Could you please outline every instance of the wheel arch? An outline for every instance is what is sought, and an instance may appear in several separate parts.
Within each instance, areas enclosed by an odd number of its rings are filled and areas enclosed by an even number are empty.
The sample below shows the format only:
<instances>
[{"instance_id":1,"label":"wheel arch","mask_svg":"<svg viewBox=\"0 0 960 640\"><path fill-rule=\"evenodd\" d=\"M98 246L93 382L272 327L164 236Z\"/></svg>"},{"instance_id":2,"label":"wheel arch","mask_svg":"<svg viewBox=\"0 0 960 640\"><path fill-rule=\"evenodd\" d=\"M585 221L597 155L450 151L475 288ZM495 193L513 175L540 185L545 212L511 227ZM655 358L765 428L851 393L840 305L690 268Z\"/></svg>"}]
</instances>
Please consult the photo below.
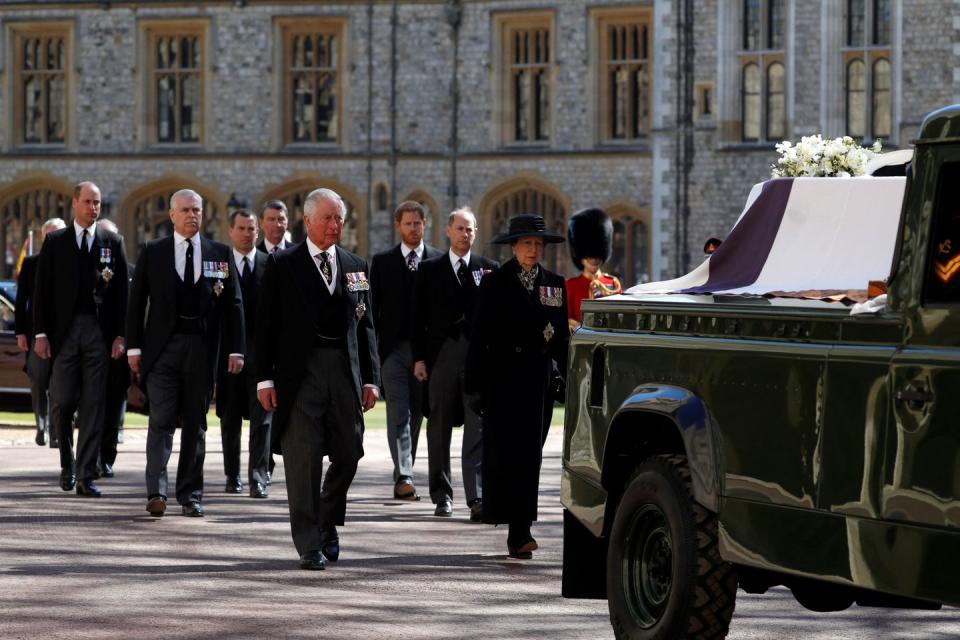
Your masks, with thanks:
<instances>
[{"instance_id":1,"label":"wheel arch","mask_svg":"<svg viewBox=\"0 0 960 640\"><path fill-rule=\"evenodd\" d=\"M689 390L671 385L645 384L637 387L621 404L615 413L607 432L601 472L601 485L608 493L604 521L604 532L608 533L626 482L637 464L649 456L665 454L682 454L687 457L691 474L693 494L696 501L714 513L718 509L721 481L718 446L714 421L704 401Z\"/></svg>"}]
</instances>

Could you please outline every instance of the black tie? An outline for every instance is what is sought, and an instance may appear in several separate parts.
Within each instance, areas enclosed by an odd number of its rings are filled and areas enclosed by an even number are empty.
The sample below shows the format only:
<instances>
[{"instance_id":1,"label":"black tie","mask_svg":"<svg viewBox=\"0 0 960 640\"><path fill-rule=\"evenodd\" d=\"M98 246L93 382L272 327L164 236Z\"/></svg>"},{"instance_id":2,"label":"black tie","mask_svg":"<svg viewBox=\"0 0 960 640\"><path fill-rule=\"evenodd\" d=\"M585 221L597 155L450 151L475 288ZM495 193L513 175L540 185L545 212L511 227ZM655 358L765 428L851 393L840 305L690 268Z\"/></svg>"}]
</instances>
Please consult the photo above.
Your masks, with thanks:
<instances>
[{"instance_id":1,"label":"black tie","mask_svg":"<svg viewBox=\"0 0 960 640\"><path fill-rule=\"evenodd\" d=\"M418 257L416 251L411 251L407 256L407 268L412 272L416 272L418 269Z\"/></svg>"},{"instance_id":2,"label":"black tie","mask_svg":"<svg viewBox=\"0 0 960 640\"><path fill-rule=\"evenodd\" d=\"M192 285L195 279L194 274L193 247L192 240L186 240L187 245L183 280L185 284Z\"/></svg>"},{"instance_id":3,"label":"black tie","mask_svg":"<svg viewBox=\"0 0 960 640\"><path fill-rule=\"evenodd\" d=\"M83 254L89 254L88 237L89 237L87 229L83 229L81 236L81 242L80 249Z\"/></svg>"},{"instance_id":4,"label":"black tie","mask_svg":"<svg viewBox=\"0 0 960 640\"><path fill-rule=\"evenodd\" d=\"M275 253L279 250L279 246L277 245L275 245L275 246L271 248L270 253Z\"/></svg>"},{"instance_id":5,"label":"black tie","mask_svg":"<svg viewBox=\"0 0 960 640\"><path fill-rule=\"evenodd\" d=\"M244 285L248 284L251 273L249 258L245 255L242 260L243 260L243 267L241 275L241 280Z\"/></svg>"},{"instance_id":6,"label":"black tie","mask_svg":"<svg viewBox=\"0 0 960 640\"><path fill-rule=\"evenodd\" d=\"M461 286L466 287L468 283L468 271L464 261L461 257L460 259L458 259L457 277Z\"/></svg>"}]
</instances>

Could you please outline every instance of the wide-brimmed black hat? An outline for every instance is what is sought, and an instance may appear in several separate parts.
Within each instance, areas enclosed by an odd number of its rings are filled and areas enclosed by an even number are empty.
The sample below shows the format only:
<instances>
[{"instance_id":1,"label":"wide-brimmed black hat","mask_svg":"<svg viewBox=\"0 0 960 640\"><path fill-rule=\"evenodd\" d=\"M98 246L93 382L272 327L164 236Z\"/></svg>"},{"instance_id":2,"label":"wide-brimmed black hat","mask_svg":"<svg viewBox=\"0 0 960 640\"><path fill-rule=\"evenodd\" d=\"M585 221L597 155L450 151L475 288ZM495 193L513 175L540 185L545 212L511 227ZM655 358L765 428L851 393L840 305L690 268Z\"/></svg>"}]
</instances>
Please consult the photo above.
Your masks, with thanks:
<instances>
[{"instance_id":1,"label":"wide-brimmed black hat","mask_svg":"<svg viewBox=\"0 0 960 640\"><path fill-rule=\"evenodd\" d=\"M495 237L491 242L495 244L507 244L524 237L542 237L545 243L561 243L566 240L563 236L547 230L543 217L535 214L521 214L511 218L509 222L508 231Z\"/></svg>"}]
</instances>

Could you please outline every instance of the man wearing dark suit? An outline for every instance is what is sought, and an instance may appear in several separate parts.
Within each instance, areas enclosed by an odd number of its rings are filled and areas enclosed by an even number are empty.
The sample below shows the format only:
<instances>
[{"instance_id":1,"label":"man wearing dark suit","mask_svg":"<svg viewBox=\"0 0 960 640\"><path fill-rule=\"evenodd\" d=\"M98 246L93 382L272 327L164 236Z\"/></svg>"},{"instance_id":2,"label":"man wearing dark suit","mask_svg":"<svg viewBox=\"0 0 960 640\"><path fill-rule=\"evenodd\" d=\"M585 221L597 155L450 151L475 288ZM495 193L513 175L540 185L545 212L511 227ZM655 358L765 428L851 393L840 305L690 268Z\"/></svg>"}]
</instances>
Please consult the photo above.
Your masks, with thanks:
<instances>
[{"instance_id":1,"label":"man wearing dark suit","mask_svg":"<svg viewBox=\"0 0 960 640\"><path fill-rule=\"evenodd\" d=\"M413 201L404 201L394 211L395 226L402 241L390 250L374 255L371 264L371 281L373 305L387 414L387 439L393 462L394 498L412 500L419 499L412 479L419 434L423 417L425 386L412 376L413 360L411 347L414 285L418 268L422 261L441 255L439 251L424 244L425 211L422 205Z\"/></svg>"},{"instance_id":2,"label":"man wearing dark suit","mask_svg":"<svg viewBox=\"0 0 960 640\"><path fill-rule=\"evenodd\" d=\"M74 221L69 227L51 233L43 243L38 264L33 308L36 333L34 351L42 358L52 358L51 391L51 422L59 439L61 468L60 485L67 492L75 487L78 495L100 497L100 490L94 483L101 439L106 384L110 358L121 358L125 352L124 321L128 297L126 256L122 239L97 223L101 206L100 189L90 181L76 185L72 202ZM79 407L76 459L73 450L73 416Z\"/></svg>"},{"instance_id":3,"label":"man wearing dark suit","mask_svg":"<svg viewBox=\"0 0 960 640\"><path fill-rule=\"evenodd\" d=\"M230 237L232 244L232 265L236 267L243 301L246 351L244 368L239 374L228 373L228 331L222 331L216 391L216 410L220 419L226 481L225 492L241 493L243 489L240 475L241 429L243 419L249 419L249 446L248 477L250 497L267 498L267 476L269 472L271 414L265 412L257 399L254 363L255 355L254 328L259 286L266 268L267 254L256 249L257 223L253 213L244 209L239 209L230 214Z\"/></svg>"},{"instance_id":4,"label":"man wearing dark suit","mask_svg":"<svg viewBox=\"0 0 960 640\"><path fill-rule=\"evenodd\" d=\"M498 263L472 253L476 230L476 219L470 208L461 208L450 213L446 230L451 245L448 253L424 262L418 274L414 310L414 376L421 381L428 381L430 410L427 431L430 493L437 516L451 516L453 494L450 465L450 446L453 426L464 425L461 460L465 499L471 510L471 520L479 522L481 517L481 474L482 442L481 419L468 405L463 384L464 369L473 314L479 284L484 275L498 268Z\"/></svg>"},{"instance_id":5,"label":"man wearing dark suit","mask_svg":"<svg viewBox=\"0 0 960 640\"><path fill-rule=\"evenodd\" d=\"M259 251L270 254L293 246L285 240L288 227L288 212L286 204L281 200L270 200L262 207L259 220L263 239L256 247Z\"/></svg>"},{"instance_id":6,"label":"man wearing dark suit","mask_svg":"<svg viewBox=\"0 0 960 640\"><path fill-rule=\"evenodd\" d=\"M59 448L59 442L56 434L51 432L49 422L49 383L51 371L50 359L41 359L32 348L34 340L32 301L34 293L39 253L24 258L17 280L17 292L15 304L15 332L19 348L26 353L25 370L31 381L31 393L32 407L37 427L35 442L41 447L49 442L50 448ZM48 233L66 226L62 218L52 218L44 223L41 228L41 246Z\"/></svg>"},{"instance_id":7,"label":"man wearing dark suit","mask_svg":"<svg viewBox=\"0 0 960 640\"><path fill-rule=\"evenodd\" d=\"M325 557L332 562L339 558L339 537L335 526L344 524L347 492L363 453L363 413L373 407L379 395L379 359L371 314L367 262L338 246L347 210L340 196L328 189L318 189L308 194L304 206L305 242L270 256L260 291L256 327L258 398L265 410L274 412L272 431L273 449L284 457L292 536L303 569L317 570L325 568ZM326 476L322 478L324 454L331 460Z\"/></svg>"},{"instance_id":8,"label":"man wearing dark suit","mask_svg":"<svg viewBox=\"0 0 960 640\"><path fill-rule=\"evenodd\" d=\"M172 451L174 433L179 421L181 427L181 443L176 485L176 496L184 516L203 517L202 497L205 448L206 416L213 390L221 325L228 334L228 372L237 373L243 368L244 334L242 300L229 246L200 237L203 199L195 192L184 188L170 198L170 215L174 230L173 235L147 243L140 251L131 292L127 324L130 349L128 359L132 373L141 377L150 404L146 453L147 512L156 517L162 516L166 508L168 483L166 466Z\"/></svg>"},{"instance_id":9,"label":"man wearing dark suit","mask_svg":"<svg viewBox=\"0 0 960 640\"><path fill-rule=\"evenodd\" d=\"M130 383L130 372L126 357L116 358L109 361L105 394L104 421L101 437L98 465L98 476L106 478L114 478L114 471L113 467L118 454L118 436L123 423L126 408L128 387ZM110 220L102 220L97 223L112 232L119 234L119 230L114 222ZM128 286L133 269L132 265L128 265Z\"/></svg>"}]
</instances>

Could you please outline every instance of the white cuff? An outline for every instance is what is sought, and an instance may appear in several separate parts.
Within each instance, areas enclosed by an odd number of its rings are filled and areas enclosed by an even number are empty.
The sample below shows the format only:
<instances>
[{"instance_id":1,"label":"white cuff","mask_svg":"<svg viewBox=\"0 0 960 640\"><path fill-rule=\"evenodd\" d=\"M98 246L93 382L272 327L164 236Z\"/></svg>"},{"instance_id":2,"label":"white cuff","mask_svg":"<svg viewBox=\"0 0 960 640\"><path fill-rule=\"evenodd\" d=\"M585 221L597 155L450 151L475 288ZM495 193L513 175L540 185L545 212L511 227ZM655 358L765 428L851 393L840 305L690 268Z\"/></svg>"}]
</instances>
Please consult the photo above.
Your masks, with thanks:
<instances>
[{"instance_id":1,"label":"white cuff","mask_svg":"<svg viewBox=\"0 0 960 640\"><path fill-rule=\"evenodd\" d=\"M35 335L35 338L47 338L47 334L43 333L39 333Z\"/></svg>"},{"instance_id":2,"label":"white cuff","mask_svg":"<svg viewBox=\"0 0 960 640\"><path fill-rule=\"evenodd\" d=\"M274 388L274 384L273 380L265 380L257 383L257 391L264 389Z\"/></svg>"},{"instance_id":3,"label":"white cuff","mask_svg":"<svg viewBox=\"0 0 960 640\"><path fill-rule=\"evenodd\" d=\"M241 359L242 361L244 358L244 354L240 353L231 353L230 352L229 357L237 357Z\"/></svg>"},{"instance_id":4,"label":"white cuff","mask_svg":"<svg viewBox=\"0 0 960 640\"><path fill-rule=\"evenodd\" d=\"M135 348L127 350L127 356L140 356L142 352L140 348Z\"/></svg>"}]
</instances>

